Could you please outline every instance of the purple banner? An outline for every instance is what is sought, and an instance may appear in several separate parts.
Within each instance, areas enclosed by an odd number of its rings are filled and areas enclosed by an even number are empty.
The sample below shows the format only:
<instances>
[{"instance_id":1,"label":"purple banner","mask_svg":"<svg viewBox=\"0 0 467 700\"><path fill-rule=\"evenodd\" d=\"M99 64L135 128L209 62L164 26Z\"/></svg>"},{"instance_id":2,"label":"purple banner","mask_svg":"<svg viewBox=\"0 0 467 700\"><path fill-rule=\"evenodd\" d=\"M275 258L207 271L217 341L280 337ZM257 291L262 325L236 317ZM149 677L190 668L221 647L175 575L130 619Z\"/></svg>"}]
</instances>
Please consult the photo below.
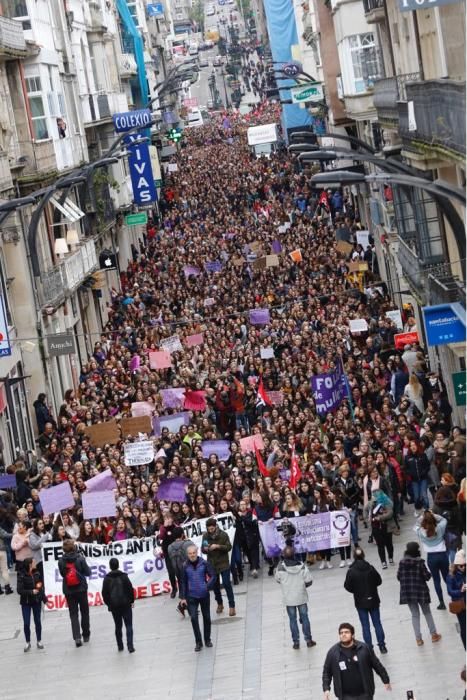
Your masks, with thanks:
<instances>
[{"instance_id":1,"label":"purple banner","mask_svg":"<svg viewBox=\"0 0 467 700\"><path fill-rule=\"evenodd\" d=\"M160 436L163 428L167 427L170 433L177 433L182 425L189 425L190 421L190 413L187 411L165 416L153 417L153 431L156 436Z\"/></svg>"},{"instance_id":2,"label":"purple banner","mask_svg":"<svg viewBox=\"0 0 467 700\"><path fill-rule=\"evenodd\" d=\"M221 272L222 270L222 263L219 261L209 261L205 263L205 268L206 272L212 273Z\"/></svg>"},{"instance_id":3,"label":"purple banner","mask_svg":"<svg viewBox=\"0 0 467 700\"><path fill-rule=\"evenodd\" d=\"M100 492L109 491L116 488L116 483L113 475L111 469L106 469L106 470L89 479L86 483L87 492Z\"/></svg>"},{"instance_id":4,"label":"purple banner","mask_svg":"<svg viewBox=\"0 0 467 700\"><path fill-rule=\"evenodd\" d=\"M282 251L282 246L280 241L278 240L274 240L272 243L272 252L275 254L280 254Z\"/></svg>"},{"instance_id":5,"label":"purple banner","mask_svg":"<svg viewBox=\"0 0 467 700\"><path fill-rule=\"evenodd\" d=\"M39 492L39 497L43 512L43 515L49 515L59 511L74 507L75 503L69 482L67 481L61 484L45 489L41 489Z\"/></svg>"},{"instance_id":6,"label":"purple banner","mask_svg":"<svg viewBox=\"0 0 467 700\"><path fill-rule=\"evenodd\" d=\"M159 390L162 398L163 406L167 408L177 408L183 406L184 399L185 395L185 387L178 387L180 388L175 388Z\"/></svg>"},{"instance_id":7,"label":"purple banner","mask_svg":"<svg viewBox=\"0 0 467 700\"><path fill-rule=\"evenodd\" d=\"M1 475L0 476L0 489L12 489L16 488L16 478L15 474L3 474Z\"/></svg>"},{"instance_id":8,"label":"purple banner","mask_svg":"<svg viewBox=\"0 0 467 700\"><path fill-rule=\"evenodd\" d=\"M185 265L187 266L184 266L183 270L185 277L189 277L190 275L197 276L200 274L200 270L198 267L190 265Z\"/></svg>"},{"instance_id":9,"label":"purple banner","mask_svg":"<svg viewBox=\"0 0 467 700\"><path fill-rule=\"evenodd\" d=\"M158 488L156 496L157 500L161 501L162 500L166 501L185 502L186 500L186 487L189 483L188 479L181 477L175 477L162 480Z\"/></svg>"},{"instance_id":10,"label":"purple banner","mask_svg":"<svg viewBox=\"0 0 467 700\"><path fill-rule=\"evenodd\" d=\"M266 309L256 309L250 310L250 323L254 325L258 325L267 324L270 322L270 313L269 309L265 308Z\"/></svg>"},{"instance_id":11,"label":"purple banner","mask_svg":"<svg viewBox=\"0 0 467 700\"><path fill-rule=\"evenodd\" d=\"M227 461L230 457L230 442L226 440L207 440L202 442L202 451L204 459L208 459L211 454L216 454L220 461Z\"/></svg>"},{"instance_id":12,"label":"purple banner","mask_svg":"<svg viewBox=\"0 0 467 700\"><path fill-rule=\"evenodd\" d=\"M311 386L313 397L315 401L317 414L321 416L325 415L338 407L343 399L347 394L345 375L340 362L333 372L318 375L311 377Z\"/></svg>"},{"instance_id":13,"label":"purple banner","mask_svg":"<svg viewBox=\"0 0 467 700\"><path fill-rule=\"evenodd\" d=\"M266 557L278 556L285 546L284 531L284 522L292 523L295 533L286 536L293 541L293 545L296 552L301 553L311 552L341 547L350 545L350 515L348 511L342 510L309 515L287 519L279 519L268 522L258 522L261 537Z\"/></svg>"},{"instance_id":14,"label":"purple banner","mask_svg":"<svg viewBox=\"0 0 467 700\"><path fill-rule=\"evenodd\" d=\"M116 503L115 496L113 491L96 491L91 493L83 492L82 497L83 515L85 519L91 519L103 517L116 517Z\"/></svg>"}]
</instances>

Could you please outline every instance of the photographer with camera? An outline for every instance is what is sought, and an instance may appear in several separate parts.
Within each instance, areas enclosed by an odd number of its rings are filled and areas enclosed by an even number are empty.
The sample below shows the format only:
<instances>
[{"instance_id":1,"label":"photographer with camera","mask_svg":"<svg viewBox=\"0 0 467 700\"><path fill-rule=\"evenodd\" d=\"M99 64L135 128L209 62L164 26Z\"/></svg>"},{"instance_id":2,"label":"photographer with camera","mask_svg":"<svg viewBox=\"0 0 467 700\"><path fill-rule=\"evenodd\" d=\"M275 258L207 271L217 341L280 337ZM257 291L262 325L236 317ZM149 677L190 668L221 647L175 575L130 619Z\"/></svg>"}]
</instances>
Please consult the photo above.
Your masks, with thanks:
<instances>
[{"instance_id":1,"label":"photographer with camera","mask_svg":"<svg viewBox=\"0 0 467 700\"><path fill-rule=\"evenodd\" d=\"M316 643L312 638L310 623L308 615L308 595L307 588L312 585L311 571L303 562L296 560L293 546L287 545L282 552L282 559L277 568L274 575L277 582L281 585L283 600L287 610L294 649L298 650L300 646L300 639L297 621L297 611L307 647L312 648Z\"/></svg>"}]
</instances>

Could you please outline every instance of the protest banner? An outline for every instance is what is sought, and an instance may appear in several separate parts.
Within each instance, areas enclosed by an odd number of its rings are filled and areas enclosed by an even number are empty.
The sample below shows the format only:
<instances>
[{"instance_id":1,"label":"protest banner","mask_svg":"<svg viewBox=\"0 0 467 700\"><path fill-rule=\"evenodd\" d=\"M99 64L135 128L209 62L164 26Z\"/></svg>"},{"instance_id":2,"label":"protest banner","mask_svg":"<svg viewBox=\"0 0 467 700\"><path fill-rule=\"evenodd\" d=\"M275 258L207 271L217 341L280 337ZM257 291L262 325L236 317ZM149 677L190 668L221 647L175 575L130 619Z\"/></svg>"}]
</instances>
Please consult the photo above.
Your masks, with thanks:
<instances>
[{"instance_id":1,"label":"protest banner","mask_svg":"<svg viewBox=\"0 0 467 700\"><path fill-rule=\"evenodd\" d=\"M260 349L260 355L261 359L273 359L274 357L274 348L272 347L268 347L264 348L264 347Z\"/></svg>"},{"instance_id":2,"label":"protest banner","mask_svg":"<svg viewBox=\"0 0 467 700\"><path fill-rule=\"evenodd\" d=\"M125 444L124 447L124 465L130 467L149 464L154 458L154 449L152 440L143 440L137 442Z\"/></svg>"},{"instance_id":3,"label":"protest banner","mask_svg":"<svg viewBox=\"0 0 467 700\"><path fill-rule=\"evenodd\" d=\"M171 354L171 353L175 352L179 352L183 351L183 347L181 343L180 339L178 335L174 335L160 341L161 349Z\"/></svg>"},{"instance_id":4,"label":"protest banner","mask_svg":"<svg viewBox=\"0 0 467 700\"><path fill-rule=\"evenodd\" d=\"M202 534L206 532L206 523L209 518L204 518L202 519L197 519L181 525L184 531L186 539L192 541L198 548L200 557L206 558L206 555L202 553L201 549L202 545ZM231 513L227 513L223 514L217 514L210 516L216 519L219 529L224 531L228 534L232 547L234 541L236 526L234 518ZM231 550L229 553L229 560L231 555Z\"/></svg>"},{"instance_id":5,"label":"protest banner","mask_svg":"<svg viewBox=\"0 0 467 700\"><path fill-rule=\"evenodd\" d=\"M278 255L276 254L270 254L265 257L266 263L266 268L277 267L280 265L280 261Z\"/></svg>"},{"instance_id":6,"label":"protest banner","mask_svg":"<svg viewBox=\"0 0 467 700\"><path fill-rule=\"evenodd\" d=\"M199 334L193 334L186 337L185 340L187 347L193 347L201 345L204 343L204 338L202 333L197 333Z\"/></svg>"},{"instance_id":7,"label":"protest banner","mask_svg":"<svg viewBox=\"0 0 467 700\"><path fill-rule=\"evenodd\" d=\"M418 343L419 339L418 332L406 332L408 333L396 334L394 338L395 349L404 349L405 345L409 344L410 345L414 343Z\"/></svg>"},{"instance_id":8,"label":"protest banner","mask_svg":"<svg viewBox=\"0 0 467 700\"><path fill-rule=\"evenodd\" d=\"M127 573L133 586L136 599L152 597L171 590L164 559L159 554L156 537L139 539L132 539L115 542L111 542L107 545L79 543L77 548L85 556L91 571L91 576L87 577L88 587L88 601L90 606L103 606L103 602L101 593L103 579L110 570L109 564L110 558L117 557L120 563L120 570ZM44 587L46 595L45 611L63 610L67 608L66 599L62 592L62 579L58 567L58 560L63 555L62 542L48 542L42 546L42 554L44 570Z\"/></svg>"},{"instance_id":9,"label":"protest banner","mask_svg":"<svg viewBox=\"0 0 467 700\"><path fill-rule=\"evenodd\" d=\"M304 553L336 548L350 545L350 513L345 510L328 512L291 518L287 519L295 527L295 534L289 538L293 540L293 546L296 553ZM277 519L269 522L258 522L261 538L266 558L279 556L286 544L283 534L283 519Z\"/></svg>"},{"instance_id":10,"label":"protest banner","mask_svg":"<svg viewBox=\"0 0 467 700\"><path fill-rule=\"evenodd\" d=\"M229 460L231 451L230 448L230 442L227 440L206 440L201 443L202 452L204 459L208 459L211 454L217 455L218 459L222 461Z\"/></svg>"},{"instance_id":11,"label":"protest banner","mask_svg":"<svg viewBox=\"0 0 467 700\"><path fill-rule=\"evenodd\" d=\"M357 333L364 332L368 331L368 322L364 319L349 319L349 327L351 334Z\"/></svg>"},{"instance_id":12,"label":"protest banner","mask_svg":"<svg viewBox=\"0 0 467 700\"><path fill-rule=\"evenodd\" d=\"M145 415L145 416L126 418L121 418L121 424L122 436L125 438L129 436L138 436L141 432L150 435L152 432L152 424L150 416Z\"/></svg>"},{"instance_id":13,"label":"protest banner","mask_svg":"<svg viewBox=\"0 0 467 700\"><path fill-rule=\"evenodd\" d=\"M401 313L402 312L398 309L394 310L391 310L386 312L385 316L393 322L399 330L403 330L403 323Z\"/></svg>"},{"instance_id":14,"label":"protest banner","mask_svg":"<svg viewBox=\"0 0 467 700\"><path fill-rule=\"evenodd\" d=\"M262 435L258 434L239 439L240 450L242 454L246 454L255 451L255 445L259 451L264 448L264 444Z\"/></svg>"},{"instance_id":15,"label":"protest banner","mask_svg":"<svg viewBox=\"0 0 467 700\"><path fill-rule=\"evenodd\" d=\"M157 416L153 418L153 427L154 435L159 436L161 435L163 428L167 428L170 433L177 433L180 429L182 425L188 425L190 422L190 415L188 411L184 411L175 414L163 416Z\"/></svg>"},{"instance_id":16,"label":"protest banner","mask_svg":"<svg viewBox=\"0 0 467 700\"><path fill-rule=\"evenodd\" d=\"M345 377L340 361L334 372L326 373L311 377L311 386L313 397L315 401L317 414L321 416L324 415L338 407L347 393Z\"/></svg>"},{"instance_id":17,"label":"protest banner","mask_svg":"<svg viewBox=\"0 0 467 700\"><path fill-rule=\"evenodd\" d=\"M175 408L182 407L184 402L185 394L185 387L178 387L177 388L161 389L159 393L160 393L162 399L162 403L165 408Z\"/></svg>"},{"instance_id":18,"label":"protest banner","mask_svg":"<svg viewBox=\"0 0 467 700\"><path fill-rule=\"evenodd\" d=\"M116 482L112 472L110 468L109 468L93 477L85 482L87 492L108 491L116 488Z\"/></svg>"},{"instance_id":19,"label":"protest banner","mask_svg":"<svg viewBox=\"0 0 467 700\"><path fill-rule=\"evenodd\" d=\"M131 406L131 412L133 417L151 416L154 409L153 403L144 402L134 402Z\"/></svg>"},{"instance_id":20,"label":"protest banner","mask_svg":"<svg viewBox=\"0 0 467 700\"><path fill-rule=\"evenodd\" d=\"M170 353L166 351L154 351L149 353L149 363L151 369L164 369L169 368L172 366Z\"/></svg>"},{"instance_id":21,"label":"protest banner","mask_svg":"<svg viewBox=\"0 0 467 700\"><path fill-rule=\"evenodd\" d=\"M250 310L249 318L252 325L264 325L270 323L270 312L268 308L259 308Z\"/></svg>"},{"instance_id":22,"label":"protest banner","mask_svg":"<svg viewBox=\"0 0 467 700\"><path fill-rule=\"evenodd\" d=\"M50 515L59 511L74 507L75 503L69 482L66 481L58 485L39 490L39 497L43 513L43 515Z\"/></svg>"},{"instance_id":23,"label":"protest banner","mask_svg":"<svg viewBox=\"0 0 467 700\"><path fill-rule=\"evenodd\" d=\"M100 491L82 492L82 499L83 515L84 519L91 519L103 517L116 517L116 501L114 492L110 490Z\"/></svg>"},{"instance_id":24,"label":"protest banner","mask_svg":"<svg viewBox=\"0 0 467 700\"><path fill-rule=\"evenodd\" d=\"M206 402L205 398L206 392L203 390L194 391L186 390L184 402L183 407L188 410L201 411L205 410L206 406Z\"/></svg>"},{"instance_id":25,"label":"protest banner","mask_svg":"<svg viewBox=\"0 0 467 700\"><path fill-rule=\"evenodd\" d=\"M198 276L202 273L198 267L191 265L187 265L183 267L183 272L185 276L185 277L194 276Z\"/></svg>"},{"instance_id":26,"label":"protest banner","mask_svg":"<svg viewBox=\"0 0 467 700\"><path fill-rule=\"evenodd\" d=\"M183 503L187 501L186 486L190 483L189 479L182 477L173 477L171 478L163 479L158 487L156 497L157 501L166 501Z\"/></svg>"},{"instance_id":27,"label":"protest banner","mask_svg":"<svg viewBox=\"0 0 467 700\"><path fill-rule=\"evenodd\" d=\"M222 271L222 266L223 268L221 261L216 260L214 261L207 261L205 264L205 268L206 272L211 273L217 273Z\"/></svg>"},{"instance_id":28,"label":"protest banner","mask_svg":"<svg viewBox=\"0 0 467 700\"><path fill-rule=\"evenodd\" d=\"M15 474L3 474L1 475L0 476L0 489L6 489L4 490L16 488L16 478Z\"/></svg>"},{"instance_id":29,"label":"protest banner","mask_svg":"<svg viewBox=\"0 0 467 700\"><path fill-rule=\"evenodd\" d=\"M114 444L118 443L121 437L119 427L116 420L113 419L109 421L85 427L85 433L94 447L103 447L108 444Z\"/></svg>"}]
</instances>

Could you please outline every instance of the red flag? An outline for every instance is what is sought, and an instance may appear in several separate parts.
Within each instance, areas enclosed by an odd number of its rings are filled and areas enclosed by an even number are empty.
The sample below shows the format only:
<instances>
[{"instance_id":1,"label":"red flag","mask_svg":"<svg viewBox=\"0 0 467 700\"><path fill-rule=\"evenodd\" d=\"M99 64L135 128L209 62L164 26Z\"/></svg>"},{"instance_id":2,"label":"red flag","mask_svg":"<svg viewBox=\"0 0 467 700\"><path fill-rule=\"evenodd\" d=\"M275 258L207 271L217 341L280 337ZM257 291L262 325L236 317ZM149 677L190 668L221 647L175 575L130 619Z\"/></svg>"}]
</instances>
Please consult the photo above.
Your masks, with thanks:
<instances>
[{"instance_id":1,"label":"red flag","mask_svg":"<svg viewBox=\"0 0 467 700\"><path fill-rule=\"evenodd\" d=\"M273 403L264 388L262 377L260 377L257 393L257 401L256 406L258 407L267 405L272 407Z\"/></svg>"},{"instance_id":2,"label":"red flag","mask_svg":"<svg viewBox=\"0 0 467 700\"><path fill-rule=\"evenodd\" d=\"M302 477L302 474L299 465L297 457L296 458L295 447L292 451L291 464L291 473L289 483L290 488L294 490L296 489L298 483Z\"/></svg>"},{"instance_id":3,"label":"red flag","mask_svg":"<svg viewBox=\"0 0 467 700\"><path fill-rule=\"evenodd\" d=\"M325 208L329 210L329 205L327 193L325 190L323 190L319 198L319 204L324 206Z\"/></svg>"},{"instance_id":4,"label":"red flag","mask_svg":"<svg viewBox=\"0 0 467 700\"><path fill-rule=\"evenodd\" d=\"M255 455L259 470L262 476L270 476L269 472L264 463L264 461L258 448L255 443Z\"/></svg>"}]
</instances>

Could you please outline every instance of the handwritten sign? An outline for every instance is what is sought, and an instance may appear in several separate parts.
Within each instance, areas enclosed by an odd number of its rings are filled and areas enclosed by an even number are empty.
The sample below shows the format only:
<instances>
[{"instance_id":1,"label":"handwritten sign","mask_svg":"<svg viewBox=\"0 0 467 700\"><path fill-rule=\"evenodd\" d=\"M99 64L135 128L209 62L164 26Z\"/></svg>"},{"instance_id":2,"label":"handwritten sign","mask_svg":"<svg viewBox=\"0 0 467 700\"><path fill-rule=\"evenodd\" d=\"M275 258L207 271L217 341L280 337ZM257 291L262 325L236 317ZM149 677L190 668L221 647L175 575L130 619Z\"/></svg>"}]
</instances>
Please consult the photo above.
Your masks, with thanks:
<instances>
[{"instance_id":1,"label":"handwritten sign","mask_svg":"<svg viewBox=\"0 0 467 700\"><path fill-rule=\"evenodd\" d=\"M154 453L153 442L150 440L144 440L134 443L124 444L124 465L130 467L148 464L154 459Z\"/></svg>"},{"instance_id":2,"label":"handwritten sign","mask_svg":"<svg viewBox=\"0 0 467 700\"><path fill-rule=\"evenodd\" d=\"M202 333L200 333L196 334L190 335L185 338L186 345L189 347L193 347L201 345L204 343L204 338Z\"/></svg>"},{"instance_id":3,"label":"handwritten sign","mask_svg":"<svg viewBox=\"0 0 467 700\"><path fill-rule=\"evenodd\" d=\"M145 415L143 416L121 419L122 436L125 438L129 436L138 436L139 433L152 434L152 424L150 416Z\"/></svg>"},{"instance_id":4,"label":"handwritten sign","mask_svg":"<svg viewBox=\"0 0 467 700\"><path fill-rule=\"evenodd\" d=\"M108 444L115 444L119 442L120 438L120 432L116 420L112 420L85 427L85 433L94 447L103 447Z\"/></svg>"}]
</instances>

